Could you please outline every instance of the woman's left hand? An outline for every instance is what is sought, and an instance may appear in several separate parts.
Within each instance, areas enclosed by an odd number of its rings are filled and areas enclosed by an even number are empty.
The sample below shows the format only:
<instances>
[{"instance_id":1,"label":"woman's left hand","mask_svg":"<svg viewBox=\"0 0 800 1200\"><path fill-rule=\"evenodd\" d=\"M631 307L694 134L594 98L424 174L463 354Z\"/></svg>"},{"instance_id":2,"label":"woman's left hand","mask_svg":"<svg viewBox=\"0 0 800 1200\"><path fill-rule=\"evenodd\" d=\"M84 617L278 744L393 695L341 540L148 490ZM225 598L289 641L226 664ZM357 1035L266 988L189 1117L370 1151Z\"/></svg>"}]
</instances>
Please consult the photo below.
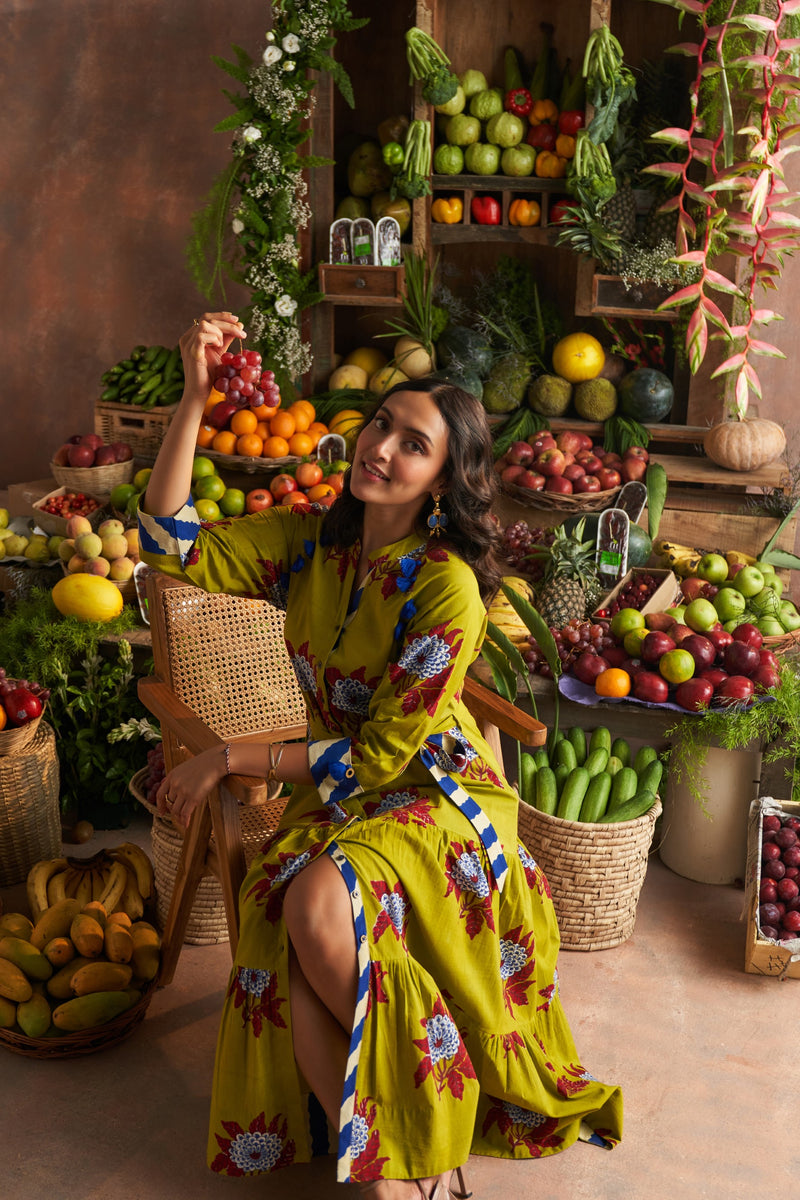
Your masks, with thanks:
<instances>
[{"instance_id":1,"label":"woman's left hand","mask_svg":"<svg viewBox=\"0 0 800 1200\"><path fill-rule=\"evenodd\" d=\"M171 816L176 823L187 828L192 814L227 773L223 746L204 752L173 768L160 783L156 796L156 803L159 814L163 816Z\"/></svg>"}]
</instances>

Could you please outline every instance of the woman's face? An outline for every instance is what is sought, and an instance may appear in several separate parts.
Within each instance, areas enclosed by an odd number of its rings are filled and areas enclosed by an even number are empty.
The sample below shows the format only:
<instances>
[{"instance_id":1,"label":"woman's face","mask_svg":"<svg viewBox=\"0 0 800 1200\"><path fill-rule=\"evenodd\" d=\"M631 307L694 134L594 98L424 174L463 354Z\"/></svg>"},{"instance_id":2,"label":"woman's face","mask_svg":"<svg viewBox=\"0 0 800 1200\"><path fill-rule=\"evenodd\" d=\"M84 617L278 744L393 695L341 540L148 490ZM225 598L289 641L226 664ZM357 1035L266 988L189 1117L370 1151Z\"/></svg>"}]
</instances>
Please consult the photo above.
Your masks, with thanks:
<instances>
[{"instance_id":1,"label":"woman's face","mask_svg":"<svg viewBox=\"0 0 800 1200\"><path fill-rule=\"evenodd\" d=\"M448 429L434 401L428 394L408 391L395 393L387 398L358 438L350 474L350 488L353 495L365 503L387 505L406 510L412 521L428 497L441 490L446 480L445 466L448 458Z\"/></svg>"}]
</instances>

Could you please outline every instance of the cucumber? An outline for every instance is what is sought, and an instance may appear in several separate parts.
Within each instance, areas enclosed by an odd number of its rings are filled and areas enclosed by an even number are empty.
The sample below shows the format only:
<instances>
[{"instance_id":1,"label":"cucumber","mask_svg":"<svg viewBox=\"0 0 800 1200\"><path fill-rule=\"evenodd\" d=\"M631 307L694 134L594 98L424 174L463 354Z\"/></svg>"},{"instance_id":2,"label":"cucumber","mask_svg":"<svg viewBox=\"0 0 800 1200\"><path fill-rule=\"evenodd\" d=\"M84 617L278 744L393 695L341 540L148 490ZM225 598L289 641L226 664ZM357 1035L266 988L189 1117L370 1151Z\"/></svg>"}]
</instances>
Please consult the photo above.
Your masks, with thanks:
<instances>
[{"instance_id":1,"label":"cucumber","mask_svg":"<svg viewBox=\"0 0 800 1200\"><path fill-rule=\"evenodd\" d=\"M606 811L612 784L612 777L605 772L601 772L590 780L580 811L580 820L590 823L597 823Z\"/></svg>"},{"instance_id":2,"label":"cucumber","mask_svg":"<svg viewBox=\"0 0 800 1200\"><path fill-rule=\"evenodd\" d=\"M519 790L520 798L525 802L532 805L534 800L534 781L537 768L533 755L524 751L521 756L520 771Z\"/></svg>"},{"instance_id":3,"label":"cucumber","mask_svg":"<svg viewBox=\"0 0 800 1200\"><path fill-rule=\"evenodd\" d=\"M560 798L563 788L571 772L574 768L561 764L562 765L556 765L552 768L554 772L558 797Z\"/></svg>"},{"instance_id":4,"label":"cucumber","mask_svg":"<svg viewBox=\"0 0 800 1200\"><path fill-rule=\"evenodd\" d=\"M576 765L581 766L584 764L587 754L587 744L585 732L580 726L573 726L567 732L567 738L574 748L576 757Z\"/></svg>"},{"instance_id":5,"label":"cucumber","mask_svg":"<svg viewBox=\"0 0 800 1200\"><path fill-rule=\"evenodd\" d=\"M547 739L546 746L551 759L552 761L557 744L564 738L564 734L563 730L559 728L557 732L551 731Z\"/></svg>"},{"instance_id":6,"label":"cucumber","mask_svg":"<svg viewBox=\"0 0 800 1200\"><path fill-rule=\"evenodd\" d=\"M559 797L556 815L563 820L575 821L579 819L584 798L591 778L585 767L577 767L569 774Z\"/></svg>"},{"instance_id":7,"label":"cucumber","mask_svg":"<svg viewBox=\"0 0 800 1200\"><path fill-rule=\"evenodd\" d=\"M597 823L615 823L637 819L649 811L656 802L656 794L640 788L633 797L615 809L608 809L604 815Z\"/></svg>"},{"instance_id":8,"label":"cucumber","mask_svg":"<svg viewBox=\"0 0 800 1200\"><path fill-rule=\"evenodd\" d=\"M533 757L536 764L537 770L539 770L543 767L549 767L549 757L547 751L544 747L542 747L534 751Z\"/></svg>"},{"instance_id":9,"label":"cucumber","mask_svg":"<svg viewBox=\"0 0 800 1200\"><path fill-rule=\"evenodd\" d=\"M607 773L613 777L626 765L615 755L610 755L605 769Z\"/></svg>"},{"instance_id":10,"label":"cucumber","mask_svg":"<svg viewBox=\"0 0 800 1200\"><path fill-rule=\"evenodd\" d=\"M555 774L550 766L545 766L538 769L534 778L534 785L535 805L536 809L548 815L555 815L558 801Z\"/></svg>"},{"instance_id":11,"label":"cucumber","mask_svg":"<svg viewBox=\"0 0 800 1200\"><path fill-rule=\"evenodd\" d=\"M571 770L578 766L576 751L571 741L566 737L559 741L555 747L554 760L556 766L566 766Z\"/></svg>"},{"instance_id":12,"label":"cucumber","mask_svg":"<svg viewBox=\"0 0 800 1200\"><path fill-rule=\"evenodd\" d=\"M591 733L588 748L588 754L599 748L604 748L607 752L609 756L612 752L612 741L610 732L607 727L596 727Z\"/></svg>"},{"instance_id":13,"label":"cucumber","mask_svg":"<svg viewBox=\"0 0 800 1200\"><path fill-rule=\"evenodd\" d=\"M631 755L630 746L624 738L618 737L613 742L609 753L619 759L624 767L631 765Z\"/></svg>"},{"instance_id":14,"label":"cucumber","mask_svg":"<svg viewBox=\"0 0 800 1200\"><path fill-rule=\"evenodd\" d=\"M606 769L609 758L609 753L606 747L600 746L595 749L590 751L586 759L584 766L591 778L595 776Z\"/></svg>"},{"instance_id":15,"label":"cucumber","mask_svg":"<svg viewBox=\"0 0 800 1200\"><path fill-rule=\"evenodd\" d=\"M647 766L638 777L638 789L651 791L657 795L663 774L663 765L661 761L656 759Z\"/></svg>"},{"instance_id":16,"label":"cucumber","mask_svg":"<svg viewBox=\"0 0 800 1200\"><path fill-rule=\"evenodd\" d=\"M637 751L632 766L639 776L649 764L657 759L657 752L652 746L643 746Z\"/></svg>"},{"instance_id":17,"label":"cucumber","mask_svg":"<svg viewBox=\"0 0 800 1200\"><path fill-rule=\"evenodd\" d=\"M611 791L608 803L608 812L612 811L628 801L634 796L639 786L638 776L632 767L624 767L613 778Z\"/></svg>"}]
</instances>

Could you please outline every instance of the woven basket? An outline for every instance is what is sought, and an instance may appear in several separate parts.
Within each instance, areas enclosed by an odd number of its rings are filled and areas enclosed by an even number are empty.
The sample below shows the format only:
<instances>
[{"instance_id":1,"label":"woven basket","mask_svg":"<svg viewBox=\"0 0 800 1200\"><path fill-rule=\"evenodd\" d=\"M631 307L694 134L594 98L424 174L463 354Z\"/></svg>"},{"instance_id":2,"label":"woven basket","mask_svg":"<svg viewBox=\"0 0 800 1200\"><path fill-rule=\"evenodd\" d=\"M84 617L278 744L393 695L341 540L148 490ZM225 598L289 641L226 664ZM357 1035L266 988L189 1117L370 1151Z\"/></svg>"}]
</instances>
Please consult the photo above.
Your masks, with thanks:
<instances>
[{"instance_id":1,"label":"woven basket","mask_svg":"<svg viewBox=\"0 0 800 1200\"><path fill-rule=\"evenodd\" d=\"M522 488L510 483L504 482L500 485L502 491L517 502L529 507L570 514L602 511L611 506L620 489L616 488L598 492L578 494L561 494Z\"/></svg>"},{"instance_id":2,"label":"woven basket","mask_svg":"<svg viewBox=\"0 0 800 1200\"><path fill-rule=\"evenodd\" d=\"M657 800L651 810L636 820L611 824L592 824L568 821L544 814L524 802L519 802L519 837L542 868L550 886L563 948L587 951L611 948L625 941L633 933L639 896L644 879L656 820L661 812L661 802Z\"/></svg>"},{"instance_id":3,"label":"woven basket","mask_svg":"<svg viewBox=\"0 0 800 1200\"><path fill-rule=\"evenodd\" d=\"M238 455L228 455L205 447L201 452L204 457L208 457L211 461L229 469L249 474L256 474L273 475L303 462L299 456L288 456L280 458L274 458Z\"/></svg>"},{"instance_id":4,"label":"woven basket","mask_svg":"<svg viewBox=\"0 0 800 1200\"><path fill-rule=\"evenodd\" d=\"M63 486L46 494L31 504L30 508L36 522L46 534L66 536L67 524L67 519L45 511L41 506L50 498L63 494L67 491L74 489ZM88 514L87 519L94 530L107 515L104 505L105 501L98 495L91 493L93 499L98 500L98 507Z\"/></svg>"},{"instance_id":5,"label":"woven basket","mask_svg":"<svg viewBox=\"0 0 800 1200\"><path fill-rule=\"evenodd\" d=\"M105 1024L83 1031L40 1038L29 1038L20 1033L0 1028L0 1045L15 1053L29 1057L43 1059L64 1059L84 1056L119 1043L128 1037L143 1019L156 988L156 984L151 984L143 991L139 1000L123 1013Z\"/></svg>"},{"instance_id":6,"label":"woven basket","mask_svg":"<svg viewBox=\"0 0 800 1200\"><path fill-rule=\"evenodd\" d=\"M796 631L788 631L779 635L768 635L763 638L763 648L768 649L777 654L782 653L794 647L800 649L800 630Z\"/></svg>"},{"instance_id":7,"label":"woven basket","mask_svg":"<svg viewBox=\"0 0 800 1200\"><path fill-rule=\"evenodd\" d=\"M94 431L107 443L122 442L129 444L135 457L151 462L155 460L172 417L177 408L177 404L163 408L158 407L145 411L135 406L113 402L99 402L95 405Z\"/></svg>"},{"instance_id":8,"label":"woven basket","mask_svg":"<svg viewBox=\"0 0 800 1200\"><path fill-rule=\"evenodd\" d=\"M41 715L22 726L14 727L6 726L0 733L0 757L17 754L26 749L35 738L43 716Z\"/></svg>"},{"instance_id":9,"label":"woven basket","mask_svg":"<svg viewBox=\"0 0 800 1200\"><path fill-rule=\"evenodd\" d=\"M59 805L60 778L55 735L51 726L39 718L28 745L0 757L0 886L11 886L24 882L31 867L38 861L58 856L61 846L61 827Z\"/></svg>"},{"instance_id":10,"label":"woven basket","mask_svg":"<svg viewBox=\"0 0 800 1200\"><path fill-rule=\"evenodd\" d=\"M107 500L112 490L120 484L132 482L136 469L134 458L123 462L82 468L76 468L50 463L50 473L57 483L73 491L82 491L99 499Z\"/></svg>"}]
</instances>

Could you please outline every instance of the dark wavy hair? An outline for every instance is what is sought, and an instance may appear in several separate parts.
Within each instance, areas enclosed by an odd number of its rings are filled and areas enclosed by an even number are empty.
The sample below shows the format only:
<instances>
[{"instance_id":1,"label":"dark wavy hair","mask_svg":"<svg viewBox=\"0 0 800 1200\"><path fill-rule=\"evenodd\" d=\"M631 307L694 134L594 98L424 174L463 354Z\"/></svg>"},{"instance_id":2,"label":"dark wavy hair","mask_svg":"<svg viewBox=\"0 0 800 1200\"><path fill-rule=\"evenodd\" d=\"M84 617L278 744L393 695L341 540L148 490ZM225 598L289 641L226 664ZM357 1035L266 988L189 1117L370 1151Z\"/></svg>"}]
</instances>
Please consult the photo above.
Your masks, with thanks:
<instances>
[{"instance_id":1,"label":"dark wavy hair","mask_svg":"<svg viewBox=\"0 0 800 1200\"><path fill-rule=\"evenodd\" d=\"M448 429L448 456L445 468L447 479L446 495L440 500L440 506L447 515L446 541L475 572L482 598L487 604L498 590L502 575L499 550L501 538L498 526L490 512L497 495L497 478L493 467L492 440L484 408L474 396L455 385L430 377L424 377L394 385L366 415L362 428L370 423L387 397L403 392L428 394L436 405ZM364 504L350 492L348 471L342 492L323 520L326 539L341 548L351 545L362 533ZM418 519L418 529L422 538L431 536L426 522L433 508L432 497L423 506Z\"/></svg>"}]
</instances>

